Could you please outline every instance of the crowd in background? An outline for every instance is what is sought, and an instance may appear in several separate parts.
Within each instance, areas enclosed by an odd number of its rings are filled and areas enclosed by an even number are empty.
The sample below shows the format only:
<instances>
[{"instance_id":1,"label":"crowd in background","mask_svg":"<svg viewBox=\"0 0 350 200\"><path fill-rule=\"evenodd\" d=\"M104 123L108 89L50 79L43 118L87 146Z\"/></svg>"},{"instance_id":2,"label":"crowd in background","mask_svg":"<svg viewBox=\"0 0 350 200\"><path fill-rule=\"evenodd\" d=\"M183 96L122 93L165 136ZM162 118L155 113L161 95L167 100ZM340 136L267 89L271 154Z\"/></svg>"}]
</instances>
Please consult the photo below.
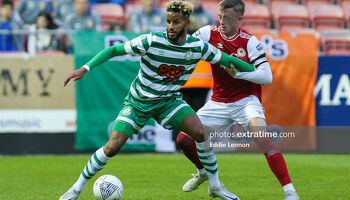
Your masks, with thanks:
<instances>
[{"instance_id":1,"label":"crowd in background","mask_svg":"<svg viewBox=\"0 0 350 200\"><path fill-rule=\"evenodd\" d=\"M29 0L20 0L15 7L13 0L2 0L0 13L1 17L0 22L0 51L4 52L19 51L26 51L32 54L44 51L63 51L67 53L71 53L71 39L64 35L57 34L52 30L74 31L78 30L85 31L101 31L101 16L91 8L96 4L105 3L110 3L124 5L126 0ZM133 11L128 19L109 24L108 30L113 31L125 30L140 33L147 32L162 31L166 31L166 11L160 5L159 0L140 0L142 7ZM216 24L213 14L202 7L202 0L190 0L194 6L194 10L191 19L190 32L193 32L202 26L209 24ZM14 34L16 30L20 32L22 30L25 34Z\"/></svg>"}]
</instances>

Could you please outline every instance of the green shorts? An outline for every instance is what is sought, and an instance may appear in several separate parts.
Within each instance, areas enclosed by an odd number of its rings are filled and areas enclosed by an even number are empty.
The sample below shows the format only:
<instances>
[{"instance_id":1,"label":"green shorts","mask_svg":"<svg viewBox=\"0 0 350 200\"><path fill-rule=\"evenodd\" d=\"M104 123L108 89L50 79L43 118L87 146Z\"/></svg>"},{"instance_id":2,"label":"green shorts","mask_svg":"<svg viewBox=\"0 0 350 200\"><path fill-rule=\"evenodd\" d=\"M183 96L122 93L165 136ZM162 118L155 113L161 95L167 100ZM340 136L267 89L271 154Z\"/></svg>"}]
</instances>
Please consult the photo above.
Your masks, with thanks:
<instances>
[{"instance_id":1,"label":"green shorts","mask_svg":"<svg viewBox=\"0 0 350 200\"><path fill-rule=\"evenodd\" d=\"M174 98L169 99L144 101L137 100L130 95L128 95L123 103L123 107L118 116L112 129L113 131L117 131L125 134L130 136L134 133L138 133L138 132L146 123L150 118L154 118L161 126L168 129L172 129L181 130L181 123L186 117L190 115L195 114L194 110L185 102L183 100Z\"/></svg>"}]
</instances>

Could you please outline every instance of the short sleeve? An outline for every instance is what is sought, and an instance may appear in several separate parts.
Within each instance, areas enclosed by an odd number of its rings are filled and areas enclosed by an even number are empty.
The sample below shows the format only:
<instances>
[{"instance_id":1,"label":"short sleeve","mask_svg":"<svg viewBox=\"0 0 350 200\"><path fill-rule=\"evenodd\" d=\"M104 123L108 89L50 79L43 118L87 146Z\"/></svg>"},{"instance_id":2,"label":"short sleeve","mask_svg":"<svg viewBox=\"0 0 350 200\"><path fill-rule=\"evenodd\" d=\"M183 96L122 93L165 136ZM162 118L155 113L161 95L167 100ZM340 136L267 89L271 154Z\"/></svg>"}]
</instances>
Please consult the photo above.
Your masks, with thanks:
<instances>
[{"instance_id":1,"label":"short sleeve","mask_svg":"<svg viewBox=\"0 0 350 200\"><path fill-rule=\"evenodd\" d=\"M247 48L248 54L249 59L253 65L257 67L263 63L267 62L265 50L263 46L258 39L254 36L252 36L249 40L247 44Z\"/></svg>"},{"instance_id":2,"label":"short sleeve","mask_svg":"<svg viewBox=\"0 0 350 200\"><path fill-rule=\"evenodd\" d=\"M203 48L202 51L202 60L204 60L213 64L215 64L221 59L221 55L222 55L220 50L216 48L212 45L208 43L204 42Z\"/></svg>"},{"instance_id":3,"label":"short sleeve","mask_svg":"<svg viewBox=\"0 0 350 200\"><path fill-rule=\"evenodd\" d=\"M193 32L193 36L204 41L205 42L209 42L210 37L211 33L211 30L210 25L206 25L208 26L205 26L199 29L194 33Z\"/></svg>"},{"instance_id":4,"label":"short sleeve","mask_svg":"<svg viewBox=\"0 0 350 200\"><path fill-rule=\"evenodd\" d=\"M124 47L127 54L133 55L138 54L145 54L149 48L151 43L151 34L143 34L131 40L126 42Z\"/></svg>"}]
</instances>

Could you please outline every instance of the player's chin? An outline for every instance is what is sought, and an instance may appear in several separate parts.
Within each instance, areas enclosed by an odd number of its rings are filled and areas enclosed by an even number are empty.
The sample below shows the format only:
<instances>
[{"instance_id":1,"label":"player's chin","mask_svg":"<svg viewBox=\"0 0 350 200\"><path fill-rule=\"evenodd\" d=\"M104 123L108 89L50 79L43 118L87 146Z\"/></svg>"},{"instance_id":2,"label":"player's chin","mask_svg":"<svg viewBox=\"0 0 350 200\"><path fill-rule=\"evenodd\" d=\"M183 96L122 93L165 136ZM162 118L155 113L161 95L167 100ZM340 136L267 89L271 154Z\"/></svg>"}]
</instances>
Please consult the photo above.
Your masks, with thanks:
<instances>
[{"instance_id":1,"label":"player's chin","mask_svg":"<svg viewBox=\"0 0 350 200\"><path fill-rule=\"evenodd\" d=\"M176 39L177 35L176 33L168 33L168 38L171 39Z\"/></svg>"}]
</instances>

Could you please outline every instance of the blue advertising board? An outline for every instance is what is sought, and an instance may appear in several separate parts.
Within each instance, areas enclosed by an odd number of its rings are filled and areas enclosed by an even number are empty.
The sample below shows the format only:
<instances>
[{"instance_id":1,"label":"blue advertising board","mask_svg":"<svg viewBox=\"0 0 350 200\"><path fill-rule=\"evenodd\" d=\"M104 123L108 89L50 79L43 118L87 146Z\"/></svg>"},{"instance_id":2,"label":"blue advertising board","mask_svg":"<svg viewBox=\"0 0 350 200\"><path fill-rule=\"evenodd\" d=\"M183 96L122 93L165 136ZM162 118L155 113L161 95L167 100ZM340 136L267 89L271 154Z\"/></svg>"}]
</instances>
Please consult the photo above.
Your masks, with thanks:
<instances>
[{"instance_id":1,"label":"blue advertising board","mask_svg":"<svg viewBox=\"0 0 350 200\"><path fill-rule=\"evenodd\" d=\"M314 93L316 97L316 126L350 126L350 79L349 81L350 73L350 56L319 56L318 70L317 81Z\"/></svg>"}]
</instances>

